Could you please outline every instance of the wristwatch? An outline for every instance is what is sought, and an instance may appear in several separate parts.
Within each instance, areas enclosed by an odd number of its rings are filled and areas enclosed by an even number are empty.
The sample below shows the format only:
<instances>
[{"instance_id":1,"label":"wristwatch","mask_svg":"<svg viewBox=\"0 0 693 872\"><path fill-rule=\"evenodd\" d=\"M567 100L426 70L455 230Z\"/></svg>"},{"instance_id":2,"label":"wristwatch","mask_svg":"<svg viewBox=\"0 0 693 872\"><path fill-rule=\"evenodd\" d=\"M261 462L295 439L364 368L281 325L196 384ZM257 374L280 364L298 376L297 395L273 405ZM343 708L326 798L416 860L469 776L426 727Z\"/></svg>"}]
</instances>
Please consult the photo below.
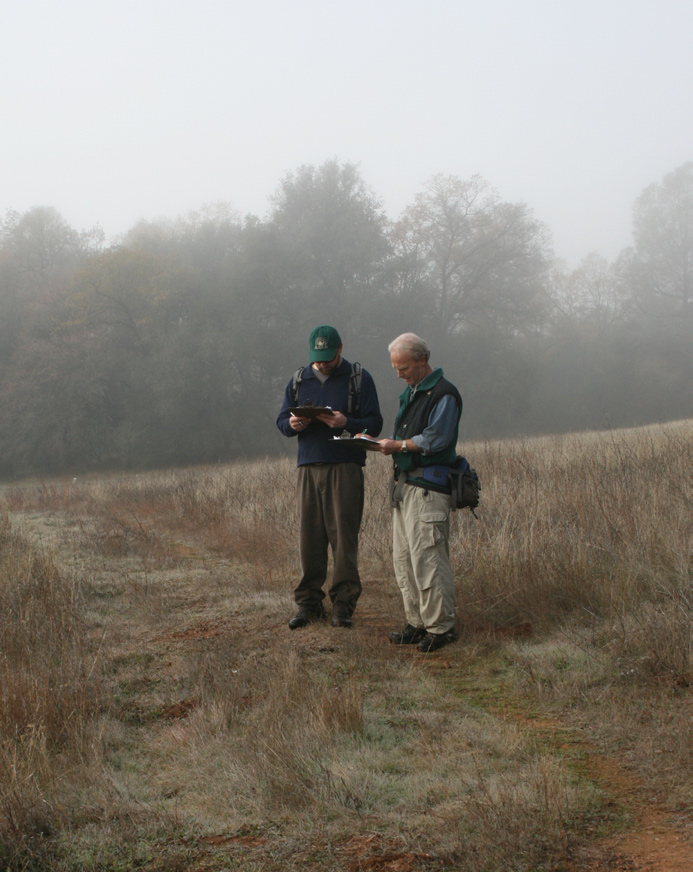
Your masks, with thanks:
<instances>
[{"instance_id":1,"label":"wristwatch","mask_svg":"<svg viewBox=\"0 0 693 872\"><path fill-rule=\"evenodd\" d=\"M401 446L401 452L403 453L407 453L408 449L407 445L407 441L406 439L402 441Z\"/></svg>"}]
</instances>

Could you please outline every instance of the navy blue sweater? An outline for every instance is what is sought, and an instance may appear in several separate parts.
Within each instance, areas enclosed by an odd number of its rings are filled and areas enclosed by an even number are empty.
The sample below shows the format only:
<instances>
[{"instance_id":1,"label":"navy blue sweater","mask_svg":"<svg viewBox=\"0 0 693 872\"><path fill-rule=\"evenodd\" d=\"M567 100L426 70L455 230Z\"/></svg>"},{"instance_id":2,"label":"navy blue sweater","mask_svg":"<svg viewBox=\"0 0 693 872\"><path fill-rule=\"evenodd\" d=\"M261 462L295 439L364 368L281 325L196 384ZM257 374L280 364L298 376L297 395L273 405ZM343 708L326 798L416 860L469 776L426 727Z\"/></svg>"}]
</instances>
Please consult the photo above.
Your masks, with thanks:
<instances>
[{"instance_id":1,"label":"navy blue sweater","mask_svg":"<svg viewBox=\"0 0 693 872\"><path fill-rule=\"evenodd\" d=\"M333 440L333 436L338 436L345 430L353 435L364 431L376 438L381 432L383 420L380 412L376 388L372 376L362 368L359 417L348 417L344 430L330 428L322 422L314 421L301 432L294 431L289 424L290 415L289 408L294 406L293 379L287 385L281 410L277 419L277 426L283 434L289 437L298 436L298 466L313 463L334 463L353 462L365 465L367 452L353 445L341 445ZM343 358L340 366L322 384L309 364L305 367L299 387L298 406L309 400L316 406L327 406L346 415L347 410L351 364Z\"/></svg>"}]
</instances>

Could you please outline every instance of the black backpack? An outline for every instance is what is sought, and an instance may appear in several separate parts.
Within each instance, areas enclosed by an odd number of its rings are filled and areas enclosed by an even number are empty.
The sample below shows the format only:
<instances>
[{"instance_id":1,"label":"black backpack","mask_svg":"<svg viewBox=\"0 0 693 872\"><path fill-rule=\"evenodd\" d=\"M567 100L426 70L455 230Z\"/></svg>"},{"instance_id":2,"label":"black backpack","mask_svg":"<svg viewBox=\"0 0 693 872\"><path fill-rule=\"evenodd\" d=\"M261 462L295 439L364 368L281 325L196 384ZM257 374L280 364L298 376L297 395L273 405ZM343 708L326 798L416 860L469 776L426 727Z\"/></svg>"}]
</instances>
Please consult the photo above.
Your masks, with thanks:
<instances>
[{"instance_id":1,"label":"black backpack","mask_svg":"<svg viewBox=\"0 0 693 872\"><path fill-rule=\"evenodd\" d=\"M361 392L361 383L362 369L359 362L353 362L351 365L347 410L346 414L350 417L359 417L360 412ZM302 381L302 375L305 367L301 367L293 374L292 385L293 406L298 406L299 402L298 398L299 388Z\"/></svg>"},{"instance_id":2,"label":"black backpack","mask_svg":"<svg viewBox=\"0 0 693 872\"><path fill-rule=\"evenodd\" d=\"M478 475L463 456L457 456L449 474L449 478L451 489L451 506L453 511L459 508L469 508L476 518L474 510L479 504L481 487Z\"/></svg>"}]
</instances>

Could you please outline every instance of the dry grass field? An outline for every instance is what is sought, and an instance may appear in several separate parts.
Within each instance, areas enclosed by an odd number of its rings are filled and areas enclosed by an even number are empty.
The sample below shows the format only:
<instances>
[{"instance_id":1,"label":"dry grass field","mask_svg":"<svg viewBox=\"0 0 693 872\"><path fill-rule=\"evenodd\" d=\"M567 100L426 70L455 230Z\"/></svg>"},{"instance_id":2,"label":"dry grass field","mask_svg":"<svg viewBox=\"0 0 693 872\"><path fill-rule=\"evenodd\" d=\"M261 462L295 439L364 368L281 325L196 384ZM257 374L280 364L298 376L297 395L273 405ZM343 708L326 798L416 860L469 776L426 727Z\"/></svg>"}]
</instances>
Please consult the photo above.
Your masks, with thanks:
<instances>
[{"instance_id":1,"label":"dry grass field","mask_svg":"<svg viewBox=\"0 0 693 872\"><path fill-rule=\"evenodd\" d=\"M369 455L361 557L364 590L352 629L334 629L328 622L289 632L298 564L293 461L277 460L155 473L89 477L3 487L0 509L0 869L62 872L347 870L495 872L682 871L692 867L690 732L691 486L693 421L633 430L464 445L484 485L478 521L465 511L453 515L452 557L457 579L459 642L429 656L390 645L386 634L404 623L391 568L387 460Z\"/></svg>"}]
</instances>

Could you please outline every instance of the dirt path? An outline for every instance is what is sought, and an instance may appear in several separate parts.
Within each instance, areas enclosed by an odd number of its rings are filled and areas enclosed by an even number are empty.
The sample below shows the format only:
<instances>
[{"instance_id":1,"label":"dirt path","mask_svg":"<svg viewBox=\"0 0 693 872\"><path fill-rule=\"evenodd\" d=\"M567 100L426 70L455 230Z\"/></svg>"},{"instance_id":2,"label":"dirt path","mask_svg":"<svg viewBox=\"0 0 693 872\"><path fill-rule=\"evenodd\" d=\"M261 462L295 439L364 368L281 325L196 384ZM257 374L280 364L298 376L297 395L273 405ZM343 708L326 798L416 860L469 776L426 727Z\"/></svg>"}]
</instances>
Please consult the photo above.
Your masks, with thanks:
<instances>
[{"instance_id":1,"label":"dirt path","mask_svg":"<svg viewBox=\"0 0 693 872\"><path fill-rule=\"evenodd\" d=\"M651 799L642 783L615 760L595 753L586 760L586 773L611 799L627 811L634 821L633 826L623 833L594 841L583 849L569 868L570 872L600 872L600 870L658 872L690 872L693 868L693 842L682 821L677 823L675 810Z\"/></svg>"},{"instance_id":2,"label":"dirt path","mask_svg":"<svg viewBox=\"0 0 693 872\"><path fill-rule=\"evenodd\" d=\"M561 872L693 872L693 837L689 817L653 798L642 781L616 758L605 755L585 741L584 737L571 737L571 727L558 719L529 717L516 703L501 705L482 703L492 714L516 725L524 732L561 753L576 751L580 753L581 765L580 774L597 785L608 803L633 822L632 826L616 835L601 837L595 834L594 839L584 841ZM427 657L426 662L432 670L441 671L452 677L458 671L452 648ZM367 625L370 631L385 634L392 628L378 614L360 614L360 623ZM391 646L392 656L409 656L409 651ZM402 867L385 863L379 869L394 872ZM530 635L526 626L522 624L517 635ZM473 696L477 686L473 676L469 687ZM467 679L462 677L463 686Z\"/></svg>"},{"instance_id":3,"label":"dirt path","mask_svg":"<svg viewBox=\"0 0 693 872\"><path fill-rule=\"evenodd\" d=\"M607 803L634 822L627 830L605 837L595 831L593 839L587 835L566 864L561 867L562 872L693 872L693 840L684 815L652 796L643 782L615 757L606 755L572 732L570 725L558 719L532 717L522 708L522 698L501 703L480 702L490 713L516 725L527 735L554 749L558 753L580 752L580 775L598 785ZM187 600L186 607L187 620L181 626L179 613L171 614L171 626L148 636L148 645L184 644L227 633L229 619L210 613L203 600ZM392 852L374 836L355 837L343 846L343 859L348 869L377 869L383 872L409 872L426 865L427 856ZM38 514L23 517L23 527L36 541L55 549L68 565L73 565L77 557L73 543L66 534L71 524ZM458 690L472 697L482 688L479 678L467 672L467 661L458 657L458 647L425 657L426 667L450 677ZM382 614L360 610L354 632L386 634L393 628ZM161 718L182 719L188 717L197 704L194 699L185 699L163 711ZM234 629L237 634L252 633L257 640L258 628L242 627L234 617ZM411 652L391 646L385 648L392 657L411 656ZM262 629L260 636L276 634L280 626L273 624Z\"/></svg>"},{"instance_id":4,"label":"dirt path","mask_svg":"<svg viewBox=\"0 0 693 872\"><path fill-rule=\"evenodd\" d=\"M519 727L525 735L532 737L563 755L580 752L580 775L598 786L606 804L634 823L615 836L587 838L575 851L561 872L693 872L693 841L683 816L650 795L645 785L616 758L604 755L581 736L573 736L570 726L558 719L529 717L515 702L504 705L484 706L494 715ZM380 872L411 872L426 865L427 856L389 852L375 838L354 837L343 849L349 869L376 869ZM186 629L158 637L155 641L187 642L224 633L224 621L203 621ZM448 651L426 657L427 668L454 676L458 671L457 658ZM359 613L359 630L386 635L391 628L381 615L364 612ZM186 699L177 710L165 714L171 717L186 717L195 705ZM387 649L393 657L411 657L411 650L392 647Z\"/></svg>"},{"instance_id":5,"label":"dirt path","mask_svg":"<svg viewBox=\"0 0 693 872\"><path fill-rule=\"evenodd\" d=\"M672 808L654 798L640 779L617 759L601 753L582 738L572 739L570 728L557 719L528 717L514 706L498 708L493 706L494 714L518 725L524 733L536 736L544 743L563 752L575 750L580 752L580 774L597 785L605 797L607 805L611 805L633 821L631 827L615 835L588 840L581 845L565 868L565 872L675 872L691 872L693 868L693 840L689 820Z\"/></svg>"}]
</instances>

